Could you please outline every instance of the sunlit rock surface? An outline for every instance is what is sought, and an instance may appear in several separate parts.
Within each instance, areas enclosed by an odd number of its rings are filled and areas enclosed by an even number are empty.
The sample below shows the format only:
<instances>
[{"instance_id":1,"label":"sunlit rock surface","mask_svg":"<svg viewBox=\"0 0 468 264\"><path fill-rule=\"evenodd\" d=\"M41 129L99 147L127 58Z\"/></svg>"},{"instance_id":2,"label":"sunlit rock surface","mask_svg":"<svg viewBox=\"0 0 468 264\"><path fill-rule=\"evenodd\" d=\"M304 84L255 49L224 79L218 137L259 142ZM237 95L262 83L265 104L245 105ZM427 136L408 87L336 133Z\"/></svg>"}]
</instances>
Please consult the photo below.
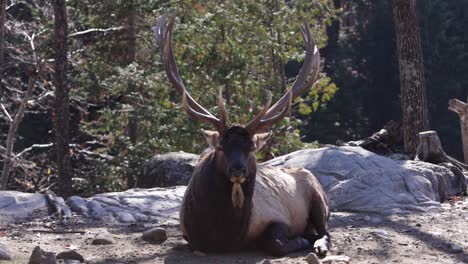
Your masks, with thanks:
<instances>
[{"instance_id":1,"label":"sunlit rock surface","mask_svg":"<svg viewBox=\"0 0 468 264\"><path fill-rule=\"evenodd\" d=\"M324 188L330 201L331 208L335 210L346 210L366 212L391 213L419 211L424 211L440 208L440 204L454 194L460 193L462 186L468 182L468 178L460 179L445 167L419 161L397 160L375 154L358 147L330 147L302 150L265 162L269 165L283 167L303 167L313 172ZM172 187L143 189L132 189L122 192L98 194L88 198L73 196L66 200L66 205L75 213L91 221L102 221L109 224L154 223L155 224L178 223L178 212L186 187L181 185ZM49 207L54 208L42 194L32 194L10 191L2 191L0 195L0 222L18 221L40 215L47 215ZM188 182L192 173L194 161L199 157L191 153L185 168L176 172L182 174L173 176ZM183 159L177 161L184 163Z\"/></svg>"},{"instance_id":2,"label":"sunlit rock surface","mask_svg":"<svg viewBox=\"0 0 468 264\"><path fill-rule=\"evenodd\" d=\"M114 222L123 223L143 222L162 223L168 223L177 222L179 209L185 190L186 186L177 186L175 187L143 189L131 189L124 192L117 192L98 194L89 198L83 198L76 196L71 197L67 199L67 203L72 210L95 220L105 221L110 223Z\"/></svg>"},{"instance_id":3,"label":"sunlit rock surface","mask_svg":"<svg viewBox=\"0 0 468 264\"><path fill-rule=\"evenodd\" d=\"M10 222L19 220L23 219L27 219L47 215L49 210L47 202L45 196L41 194L37 193L25 193L14 191L0 191L0 226L2 222Z\"/></svg>"},{"instance_id":4,"label":"sunlit rock surface","mask_svg":"<svg viewBox=\"0 0 468 264\"><path fill-rule=\"evenodd\" d=\"M327 193L332 209L387 213L411 211L424 211L439 207L441 201L445 200L451 195L461 193L463 181L468 182L468 179L459 179L447 168L429 163L417 161L396 160L375 154L359 147L337 147L331 146L326 148L301 150L266 162L271 165L285 167L303 167L311 171L319 180Z\"/></svg>"}]
</instances>

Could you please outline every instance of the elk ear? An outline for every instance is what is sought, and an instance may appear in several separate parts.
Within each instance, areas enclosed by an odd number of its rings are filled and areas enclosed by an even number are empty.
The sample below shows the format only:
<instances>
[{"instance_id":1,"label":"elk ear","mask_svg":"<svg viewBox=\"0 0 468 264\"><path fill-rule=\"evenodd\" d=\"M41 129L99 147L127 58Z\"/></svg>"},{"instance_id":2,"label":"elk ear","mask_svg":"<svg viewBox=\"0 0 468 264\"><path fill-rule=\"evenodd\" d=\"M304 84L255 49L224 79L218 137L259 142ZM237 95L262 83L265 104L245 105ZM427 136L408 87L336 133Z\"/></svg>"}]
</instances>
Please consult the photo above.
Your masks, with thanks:
<instances>
[{"instance_id":1,"label":"elk ear","mask_svg":"<svg viewBox=\"0 0 468 264\"><path fill-rule=\"evenodd\" d=\"M255 144L255 148L256 150L260 150L265 144L267 140L268 140L272 133L270 132L266 133L263 133L255 134L253 138L254 144Z\"/></svg>"},{"instance_id":2,"label":"elk ear","mask_svg":"<svg viewBox=\"0 0 468 264\"><path fill-rule=\"evenodd\" d=\"M216 131L205 130L201 129L202 132L207 142L210 146L210 147L215 148L218 146L219 137L219 133Z\"/></svg>"}]
</instances>

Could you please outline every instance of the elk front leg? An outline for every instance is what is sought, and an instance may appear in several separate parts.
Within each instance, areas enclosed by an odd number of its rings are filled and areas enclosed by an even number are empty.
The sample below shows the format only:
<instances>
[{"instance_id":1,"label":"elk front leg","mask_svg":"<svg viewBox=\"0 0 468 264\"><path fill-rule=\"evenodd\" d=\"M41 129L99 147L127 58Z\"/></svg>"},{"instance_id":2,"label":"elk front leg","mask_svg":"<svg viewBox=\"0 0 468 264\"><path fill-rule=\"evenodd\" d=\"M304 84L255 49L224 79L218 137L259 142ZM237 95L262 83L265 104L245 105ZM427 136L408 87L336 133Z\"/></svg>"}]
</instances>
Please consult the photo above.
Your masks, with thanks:
<instances>
[{"instance_id":1,"label":"elk front leg","mask_svg":"<svg viewBox=\"0 0 468 264\"><path fill-rule=\"evenodd\" d=\"M286 255L290 253L301 251L309 248L310 244L308 240L302 237L297 237L293 239L288 239L288 226L283 223L273 223L268 226L264 234L262 243L265 250L272 255L280 257Z\"/></svg>"},{"instance_id":2,"label":"elk front leg","mask_svg":"<svg viewBox=\"0 0 468 264\"><path fill-rule=\"evenodd\" d=\"M319 203L317 201L312 208L310 212L308 225L306 231L304 235L311 244L313 244L313 250L318 256L323 257L327 254L329 250L331 245L331 241L330 236L327 230L327 223L329 215L328 212L328 205L324 202Z\"/></svg>"}]
</instances>

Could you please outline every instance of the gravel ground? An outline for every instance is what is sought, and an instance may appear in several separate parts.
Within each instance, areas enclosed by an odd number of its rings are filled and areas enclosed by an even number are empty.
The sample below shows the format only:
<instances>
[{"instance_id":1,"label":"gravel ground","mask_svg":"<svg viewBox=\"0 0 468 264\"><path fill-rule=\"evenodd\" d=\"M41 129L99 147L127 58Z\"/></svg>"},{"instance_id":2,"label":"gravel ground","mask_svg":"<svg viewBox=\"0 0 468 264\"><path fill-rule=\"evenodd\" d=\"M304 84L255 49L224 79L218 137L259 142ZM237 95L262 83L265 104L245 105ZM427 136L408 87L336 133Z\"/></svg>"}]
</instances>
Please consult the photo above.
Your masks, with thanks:
<instances>
[{"instance_id":1,"label":"gravel ground","mask_svg":"<svg viewBox=\"0 0 468 264\"><path fill-rule=\"evenodd\" d=\"M27 263L34 247L39 246L44 250L56 253L72 249L80 253L88 263L96 264L113 263L271 263L306 263L304 259L309 252L302 252L282 258L272 258L257 251L241 252L233 254L198 256L189 251L186 243L182 238L177 226L166 226L168 240L160 245L150 244L141 238L142 232L153 226L147 225L134 225L108 226L104 224L89 224L75 217L65 225L59 223L51 219L0 226L0 243L6 246L14 257L13 261L5 261L0 263ZM330 231L333 243L330 255L344 255L350 257L350 263L402 263L406 264L427 263L468 263L468 198L461 201L443 204L441 209L434 212L384 216L386 215L345 212L333 212L330 222ZM114 242L107 245L92 245L94 236L107 231Z\"/></svg>"}]
</instances>

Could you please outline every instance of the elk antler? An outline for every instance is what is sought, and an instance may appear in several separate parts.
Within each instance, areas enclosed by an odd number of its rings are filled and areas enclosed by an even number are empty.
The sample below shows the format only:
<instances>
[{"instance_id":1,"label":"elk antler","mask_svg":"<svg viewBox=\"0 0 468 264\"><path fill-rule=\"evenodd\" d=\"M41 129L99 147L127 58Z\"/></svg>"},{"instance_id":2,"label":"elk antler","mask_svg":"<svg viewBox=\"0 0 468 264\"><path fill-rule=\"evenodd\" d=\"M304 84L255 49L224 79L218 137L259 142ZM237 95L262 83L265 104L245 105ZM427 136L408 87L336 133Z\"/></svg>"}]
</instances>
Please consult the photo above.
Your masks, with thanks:
<instances>
[{"instance_id":1,"label":"elk antler","mask_svg":"<svg viewBox=\"0 0 468 264\"><path fill-rule=\"evenodd\" d=\"M304 18L304 26L300 28L305 41L306 51L305 60L297 78L292 87L288 89L282 97L270 108L271 102L271 91L266 103L262 109L245 127L252 135L259 131L266 130L284 118L289 113L293 99L299 96L307 90L316 82L318 74L320 60L320 56L311 32L308 22ZM157 27L152 28L155 33L156 41L161 47L163 52L163 62L167 76L175 89L182 95L183 108L192 118L211 123L221 134L227 127L227 118L221 91L219 93L218 100L221 116L220 120L217 118L193 99L184 86L178 71L172 48L172 32L175 19L175 14L171 19L166 29L165 17L164 15L159 18ZM312 79L307 82L307 79L310 74L313 68Z\"/></svg>"},{"instance_id":2,"label":"elk antler","mask_svg":"<svg viewBox=\"0 0 468 264\"><path fill-rule=\"evenodd\" d=\"M162 54L164 67L167 75L174 88L183 96L183 108L192 118L210 123L221 133L227 127L226 122L227 121L226 114L224 107L224 102L222 97L221 90L218 99L221 115L220 119L217 118L193 99L191 95L188 92L183 83L179 74L173 52L172 43L172 32L175 19L175 15L171 18L167 27L165 22L166 16L164 15L159 18L157 27L153 27L153 31L155 32L156 42L162 48L163 56Z\"/></svg>"},{"instance_id":3,"label":"elk antler","mask_svg":"<svg viewBox=\"0 0 468 264\"><path fill-rule=\"evenodd\" d=\"M317 80L320 61L320 56L311 32L308 22L304 19L304 26L300 28L304 38L306 50L306 55L301 69L292 87L288 89L285 93L272 107L268 109L269 104L266 104L262 110L246 125L246 128L252 135L259 131L266 130L284 118L289 113L293 99L299 96L310 88ZM313 67L312 79L307 82L307 79Z\"/></svg>"}]
</instances>

